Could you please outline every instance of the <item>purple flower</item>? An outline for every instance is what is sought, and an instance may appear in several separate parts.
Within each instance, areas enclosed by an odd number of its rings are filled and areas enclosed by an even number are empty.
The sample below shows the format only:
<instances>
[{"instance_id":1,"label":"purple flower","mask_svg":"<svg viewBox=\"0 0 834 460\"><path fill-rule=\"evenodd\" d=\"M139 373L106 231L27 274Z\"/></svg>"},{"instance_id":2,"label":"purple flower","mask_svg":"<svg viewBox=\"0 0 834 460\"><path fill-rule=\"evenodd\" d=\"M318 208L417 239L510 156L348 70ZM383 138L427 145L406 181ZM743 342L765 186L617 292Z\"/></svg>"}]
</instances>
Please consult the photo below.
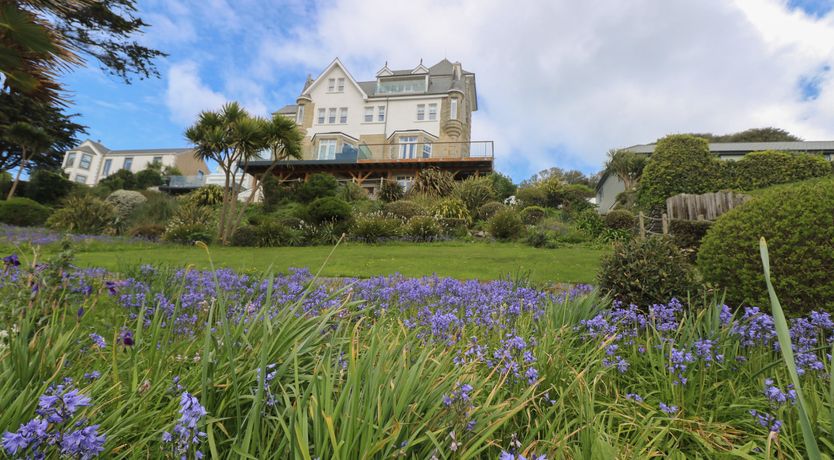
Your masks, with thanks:
<instances>
[{"instance_id":1,"label":"purple flower","mask_svg":"<svg viewBox=\"0 0 834 460\"><path fill-rule=\"evenodd\" d=\"M1 259L6 267L16 267L20 266L20 262L18 257L17 254L12 254L8 256L7 256Z\"/></svg>"},{"instance_id":2,"label":"purple flower","mask_svg":"<svg viewBox=\"0 0 834 460\"><path fill-rule=\"evenodd\" d=\"M640 395L633 393L630 393L626 394L626 399L631 400L638 402L642 402L644 401L642 397Z\"/></svg>"},{"instance_id":3,"label":"purple flower","mask_svg":"<svg viewBox=\"0 0 834 460\"><path fill-rule=\"evenodd\" d=\"M660 402L659 405L660 410L669 415L673 415L677 413L679 409L678 407L673 405L669 406L662 402Z\"/></svg>"},{"instance_id":4,"label":"purple flower","mask_svg":"<svg viewBox=\"0 0 834 460\"><path fill-rule=\"evenodd\" d=\"M95 333L90 333L89 337L93 342L95 347L102 349L106 348L106 343L104 338L100 335Z\"/></svg>"},{"instance_id":5,"label":"purple flower","mask_svg":"<svg viewBox=\"0 0 834 460\"><path fill-rule=\"evenodd\" d=\"M180 417L173 430L173 434L164 431L162 436L163 442L171 442L175 440L173 448L178 455L185 457L185 455L195 449L195 456L199 457L203 454L199 451L199 446L201 439L206 437L206 433L199 430L198 426L207 414L206 410L201 406L198 399L187 392L183 392L180 398Z\"/></svg>"},{"instance_id":6,"label":"purple flower","mask_svg":"<svg viewBox=\"0 0 834 460\"><path fill-rule=\"evenodd\" d=\"M133 336L130 330L123 328L120 333L118 340L118 342L126 346L134 346L134 341Z\"/></svg>"}]
</instances>

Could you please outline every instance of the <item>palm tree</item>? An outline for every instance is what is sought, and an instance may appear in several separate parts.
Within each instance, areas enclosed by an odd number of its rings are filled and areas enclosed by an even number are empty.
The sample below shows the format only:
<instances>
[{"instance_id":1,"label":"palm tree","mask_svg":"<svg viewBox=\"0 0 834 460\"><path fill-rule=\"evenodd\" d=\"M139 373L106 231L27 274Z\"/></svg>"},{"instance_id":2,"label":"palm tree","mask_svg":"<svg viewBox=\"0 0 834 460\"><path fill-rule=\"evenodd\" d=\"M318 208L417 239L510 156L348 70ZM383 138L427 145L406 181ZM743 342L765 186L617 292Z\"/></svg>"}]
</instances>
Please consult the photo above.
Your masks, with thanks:
<instances>
[{"instance_id":1,"label":"palm tree","mask_svg":"<svg viewBox=\"0 0 834 460\"><path fill-rule=\"evenodd\" d=\"M44 129L24 122L16 122L9 126L3 134L4 139L10 142L18 145L21 149L21 158L15 178L13 183L6 198L7 200L13 197L19 182L21 173L27 166L30 159L35 155L40 153L49 148L52 143L52 139Z\"/></svg>"},{"instance_id":2,"label":"palm tree","mask_svg":"<svg viewBox=\"0 0 834 460\"><path fill-rule=\"evenodd\" d=\"M608 151L608 159L605 165L605 173L616 175L624 184L625 191L630 192L634 190L641 176L647 160L646 155L636 153L625 150L612 150Z\"/></svg>"},{"instance_id":3,"label":"palm tree","mask_svg":"<svg viewBox=\"0 0 834 460\"><path fill-rule=\"evenodd\" d=\"M195 145L195 156L205 161L211 160L216 162L225 175L225 184L223 198L223 205L218 226L218 236L223 244L228 243L242 220L246 208L254 199L261 184L258 180L254 181L249 198L238 210L238 193L242 189L247 167L252 159L261 159L260 154L265 151L269 152L272 163L264 174L270 174L279 160L289 158L300 158L302 136L292 120L277 114L270 120L248 114L237 102L231 102L224 105L219 112L205 111L200 114L197 122L186 130L185 135L188 140Z\"/></svg>"}]
</instances>

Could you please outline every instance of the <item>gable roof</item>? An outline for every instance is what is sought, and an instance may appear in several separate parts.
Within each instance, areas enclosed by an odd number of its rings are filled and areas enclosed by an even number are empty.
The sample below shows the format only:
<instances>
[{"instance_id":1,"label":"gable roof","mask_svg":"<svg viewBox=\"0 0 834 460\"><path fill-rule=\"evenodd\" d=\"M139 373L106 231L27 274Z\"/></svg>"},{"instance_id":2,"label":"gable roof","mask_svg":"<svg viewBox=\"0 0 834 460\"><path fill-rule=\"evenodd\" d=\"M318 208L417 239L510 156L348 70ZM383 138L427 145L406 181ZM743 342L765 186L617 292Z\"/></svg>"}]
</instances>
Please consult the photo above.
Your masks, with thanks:
<instances>
[{"instance_id":1,"label":"gable roof","mask_svg":"<svg viewBox=\"0 0 834 460\"><path fill-rule=\"evenodd\" d=\"M347 79L362 95L365 99L367 95L337 56L331 63L312 83L306 86L301 95L302 96L309 97L310 92L323 81L325 77L330 71L336 67L340 68L346 76Z\"/></svg>"}]
</instances>

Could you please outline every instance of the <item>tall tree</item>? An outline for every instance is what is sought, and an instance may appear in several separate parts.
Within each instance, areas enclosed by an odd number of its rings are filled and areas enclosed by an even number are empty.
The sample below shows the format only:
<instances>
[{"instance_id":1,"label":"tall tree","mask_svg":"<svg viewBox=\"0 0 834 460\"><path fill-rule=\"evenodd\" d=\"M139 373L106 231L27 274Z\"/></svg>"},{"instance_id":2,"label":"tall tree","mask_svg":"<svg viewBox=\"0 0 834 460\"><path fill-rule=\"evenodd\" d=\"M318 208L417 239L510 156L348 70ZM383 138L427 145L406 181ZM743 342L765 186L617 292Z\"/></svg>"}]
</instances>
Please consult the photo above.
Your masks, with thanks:
<instances>
[{"instance_id":1,"label":"tall tree","mask_svg":"<svg viewBox=\"0 0 834 460\"><path fill-rule=\"evenodd\" d=\"M589 179L585 174L578 170L567 170L557 167L553 167L540 171L528 179L524 181L519 185L523 187L532 185L539 182L555 178L564 183L569 184L578 184L589 185Z\"/></svg>"},{"instance_id":2,"label":"tall tree","mask_svg":"<svg viewBox=\"0 0 834 460\"><path fill-rule=\"evenodd\" d=\"M618 177L624 184L625 191L628 192L635 190L637 183L641 176L647 160L647 156L624 150L609 150L608 157L604 169L605 173Z\"/></svg>"},{"instance_id":3,"label":"tall tree","mask_svg":"<svg viewBox=\"0 0 834 460\"><path fill-rule=\"evenodd\" d=\"M223 245L228 243L239 225L248 206L254 200L262 182L255 178L248 199L239 207L238 196L243 187L249 161L264 159L260 156L266 152L272 163L263 174L269 175L280 160L301 157L301 142L303 137L292 120L277 114L270 120L250 115L236 101L224 105L219 112L205 111L200 114L196 123L185 131L186 138L194 144L197 158L215 161L223 172L225 177L222 206L218 228L218 236Z\"/></svg>"},{"instance_id":4,"label":"tall tree","mask_svg":"<svg viewBox=\"0 0 834 460\"><path fill-rule=\"evenodd\" d=\"M18 91L51 103L61 102L61 87L56 78L60 72L83 64L85 57L94 58L104 68L128 82L134 73L141 78L159 75L152 61L165 53L140 45L136 38L148 24L136 16L135 0L76 0L66 1L44 0L1 0L0 5L0 72L4 73L3 89Z\"/></svg>"},{"instance_id":5,"label":"tall tree","mask_svg":"<svg viewBox=\"0 0 834 460\"><path fill-rule=\"evenodd\" d=\"M46 131L42 128L33 126L24 122L17 122L9 127L4 134L6 138L20 146L22 151L21 159L21 163L17 170L13 183L6 198L7 200L13 197L19 182L22 170L27 166L28 162L33 156L37 155L47 149L52 144L52 140Z\"/></svg>"}]
</instances>

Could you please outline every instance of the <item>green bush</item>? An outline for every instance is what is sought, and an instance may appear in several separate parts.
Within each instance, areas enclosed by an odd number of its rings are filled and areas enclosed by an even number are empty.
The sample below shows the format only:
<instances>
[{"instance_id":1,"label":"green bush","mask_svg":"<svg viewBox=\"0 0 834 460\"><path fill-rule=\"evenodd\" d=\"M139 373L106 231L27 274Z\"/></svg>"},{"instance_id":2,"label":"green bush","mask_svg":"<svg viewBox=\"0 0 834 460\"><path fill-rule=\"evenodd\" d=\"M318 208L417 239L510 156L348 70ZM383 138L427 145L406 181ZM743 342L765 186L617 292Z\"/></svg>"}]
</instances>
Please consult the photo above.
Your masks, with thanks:
<instances>
[{"instance_id":1,"label":"green bush","mask_svg":"<svg viewBox=\"0 0 834 460\"><path fill-rule=\"evenodd\" d=\"M708 221L695 221L687 220L673 219L669 221L669 232L673 240L678 247L689 252L694 256L699 249L702 241L707 232L711 228L712 222Z\"/></svg>"},{"instance_id":2,"label":"green bush","mask_svg":"<svg viewBox=\"0 0 834 460\"><path fill-rule=\"evenodd\" d=\"M654 152L647 161L638 189L638 205L644 210L657 215L665 208L665 200L669 197L682 193L698 194L716 191L721 188L720 165L719 161L709 150L707 140L689 135L672 135L659 140Z\"/></svg>"},{"instance_id":3,"label":"green bush","mask_svg":"<svg viewBox=\"0 0 834 460\"><path fill-rule=\"evenodd\" d=\"M146 201L139 205L132 213L130 217L129 222L135 225L147 223L152 224L158 224L164 226L175 214L181 203L175 198L167 194L159 192L146 191L142 192L146 199Z\"/></svg>"},{"instance_id":4,"label":"green bush","mask_svg":"<svg viewBox=\"0 0 834 460\"><path fill-rule=\"evenodd\" d=\"M256 226L252 225L242 225L234 233L231 240L231 245L237 247L256 247L260 245L260 235Z\"/></svg>"},{"instance_id":5,"label":"green bush","mask_svg":"<svg viewBox=\"0 0 834 460\"><path fill-rule=\"evenodd\" d=\"M134 178L135 180L135 188L138 190L145 190L151 187L161 186L164 182L162 175L158 169L146 169L135 174Z\"/></svg>"},{"instance_id":6,"label":"green bush","mask_svg":"<svg viewBox=\"0 0 834 460\"><path fill-rule=\"evenodd\" d=\"M421 242L427 242L436 240L442 235L443 231L440 224L433 218L429 216L415 216L408 220L406 230L407 235L413 240Z\"/></svg>"},{"instance_id":7,"label":"green bush","mask_svg":"<svg viewBox=\"0 0 834 460\"><path fill-rule=\"evenodd\" d=\"M493 172L488 176L492 183L493 189L497 195L497 199L502 200L502 201L516 194L517 188L509 177L498 172Z\"/></svg>"},{"instance_id":8,"label":"green bush","mask_svg":"<svg viewBox=\"0 0 834 460\"><path fill-rule=\"evenodd\" d=\"M537 224L544 218L546 214L546 210L539 206L529 206L521 210L521 218L524 223L529 225L533 225Z\"/></svg>"},{"instance_id":9,"label":"green bush","mask_svg":"<svg viewBox=\"0 0 834 460\"><path fill-rule=\"evenodd\" d=\"M602 218L595 209L586 209L573 215L572 219L578 229L587 235L590 239L595 239L601 236L606 227Z\"/></svg>"},{"instance_id":10,"label":"green bush","mask_svg":"<svg viewBox=\"0 0 834 460\"><path fill-rule=\"evenodd\" d=\"M820 155L814 155L802 153L793 153L777 151L751 152L739 160L721 162L722 167L723 187L747 191L784 183L790 183L818 177L831 176L831 163L827 161Z\"/></svg>"},{"instance_id":11,"label":"green bush","mask_svg":"<svg viewBox=\"0 0 834 460\"><path fill-rule=\"evenodd\" d=\"M539 228L535 228L529 231L524 241L527 245L538 248L553 248L558 247L552 232Z\"/></svg>"},{"instance_id":12,"label":"green bush","mask_svg":"<svg viewBox=\"0 0 834 460\"><path fill-rule=\"evenodd\" d=\"M57 230L83 234L115 233L113 226L117 216L115 208L110 204L92 195L72 195L63 201L63 207L52 214L47 221L47 226Z\"/></svg>"},{"instance_id":13,"label":"green bush","mask_svg":"<svg viewBox=\"0 0 834 460\"><path fill-rule=\"evenodd\" d=\"M646 307L656 303L665 303L674 297L683 297L694 290L696 286L693 267L670 238L663 236L653 236L648 238L637 238L615 244L613 253L603 259L598 278L600 288L616 299L625 303Z\"/></svg>"},{"instance_id":14,"label":"green bush","mask_svg":"<svg viewBox=\"0 0 834 460\"><path fill-rule=\"evenodd\" d=\"M468 226L471 222L471 216L464 202L456 198L446 198L436 202L432 209L432 213L436 219L456 219L464 221Z\"/></svg>"},{"instance_id":15,"label":"green bush","mask_svg":"<svg viewBox=\"0 0 834 460\"><path fill-rule=\"evenodd\" d=\"M521 218L517 212L511 208L507 208L496 213L488 222L488 229L490 234L495 238L501 240L514 240L521 236L525 228Z\"/></svg>"},{"instance_id":16,"label":"green bush","mask_svg":"<svg viewBox=\"0 0 834 460\"><path fill-rule=\"evenodd\" d=\"M455 182L451 195L452 196L459 199L464 202L471 215L476 215L481 206L497 199L497 195L493 187L492 180L488 177L471 177L461 181Z\"/></svg>"},{"instance_id":17,"label":"green bush","mask_svg":"<svg viewBox=\"0 0 834 460\"><path fill-rule=\"evenodd\" d=\"M61 200L68 196L75 186L75 184L67 179L61 172L39 169L33 172L26 187L26 196L40 203L49 205L58 203Z\"/></svg>"},{"instance_id":18,"label":"green bush","mask_svg":"<svg viewBox=\"0 0 834 460\"><path fill-rule=\"evenodd\" d=\"M594 206L587 200L595 195L594 190L583 184L561 184L549 190L548 191L548 203L551 207L564 209L569 212L577 212Z\"/></svg>"},{"instance_id":19,"label":"green bush","mask_svg":"<svg viewBox=\"0 0 834 460\"><path fill-rule=\"evenodd\" d=\"M404 196L404 191L401 185L396 180L387 179L382 181L378 194L379 199L388 203L395 202L402 199Z\"/></svg>"},{"instance_id":20,"label":"green bush","mask_svg":"<svg viewBox=\"0 0 834 460\"><path fill-rule=\"evenodd\" d=\"M199 205L194 201L190 201L179 207L174 215L167 225L163 238L168 241L186 244L191 244L197 241L201 241L205 243L209 243L214 240L215 232L214 217L214 213L211 208Z\"/></svg>"},{"instance_id":21,"label":"green bush","mask_svg":"<svg viewBox=\"0 0 834 460\"><path fill-rule=\"evenodd\" d=\"M17 226L27 227L34 226L42 226L46 221L50 214L49 208L31 199L19 197L14 197L6 201L0 201L0 223Z\"/></svg>"},{"instance_id":22,"label":"green bush","mask_svg":"<svg viewBox=\"0 0 834 460\"><path fill-rule=\"evenodd\" d=\"M411 191L415 193L436 197L446 197L450 195L454 186L454 177L452 173L435 168L428 168L419 172L415 178L413 184Z\"/></svg>"},{"instance_id":23,"label":"green bush","mask_svg":"<svg viewBox=\"0 0 834 460\"><path fill-rule=\"evenodd\" d=\"M461 218L435 218L441 229L441 233L447 237L460 239L469 237L469 221Z\"/></svg>"},{"instance_id":24,"label":"green bush","mask_svg":"<svg viewBox=\"0 0 834 460\"><path fill-rule=\"evenodd\" d=\"M305 222L299 227L300 235L300 240L302 244L309 245L332 245L339 241L343 232L344 226L338 226L333 222L326 222L317 225Z\"/></svg>"},{"instance_id":25,"label":"green bush","mask_svg":"<svg viewBox=\"0 0 834 460\"><path fill-rule=\"evenodd\" d=\"M135 176L131 171L124 169L120 169L105 178L100 180L97 186L107 189L110 192L117 190L136 190L136 180Z\"/></svg>"},{"instance_id":26,"label":"green bush","mask_svg":"<svg viewBox=\"0 0 834 460\"><path fill-rule=\"evenodd\" d=\"M532 206L545 207L548 205L547 194L544 188L534 185L531 185L519 188L516 194L516 199L524 206Z\"/></svg>"},{"instance_id":27,"label":"green bush","mask_svg":"<svg viewBox=\"0 0 834 460\"><path fill-rule=\"evenodd\" d=\"M352 208L348 203L338 198L332 197L328 197L318 198L309 205L307 211L312 222L319 224L325 222L345 222L351 220Z\"/></svg>"},{"instance_id":28,"label":"green bush","mask_svg":"<svg viewBox=\"0 0 834 460\"><path fill-rule=\"evenodd\" d=\"M767 305L768 299L759 252L759 237L766 237L769 249L773 284L786 311L797 313L817 309L834 310L834 284L831 279L834 268L834 178L817 180L781 186L766 192L737 208L719 217L704 237L698 255L698 264L706 280L724 288L729 302Z\"/></svg>"},{"instance_id":29,"label":"green bush","mask_svg":"<svg viewBox=\"0 0 834 460\"><path fill-rule=\"evenodd\" d=\"M420 204L409 200L400 200L395 202L386 203L383 207L384 212L388 213L406 220L416 216L427 215L428 211Z\"/></svg>"},{"instance_id":30,"label":"green bush","mask_svg":"<svg viewBox=\"0 0 834 460\"><path fill-rule=\"evenodd\" d=\"M633 230L636 225L636 219L634 214L628 210L616 209L605 214L603 220L606 227L619 230Z\"/></svg>"},{"instance_id":31,"label":"green bush","mask_svg":"<svg viewBox=\"0 0 834 460\"><path fill-rule=\"evenodd\" d=\"M266 220L256 227L258 239L257 246L266 247L293 246L301 245L302 239L301 231L296 228L286 225L278 220Z\"/></svg>"},{"instance_id":32,"label":"green bush","mask_svg":"<svg viewBox=\"0 0 834 460\"><path fill-rule=\"evenodd\" d=\"M340 187L339 192L339 197L348 202L355 202L368 199L368 194L367 190L363 187L353 182L346 182Z\"/></svg>"},{"instance_id":33,"label":"green bush","mask_svg":"<svg viewBox=\"0 0 834 460\"><path fill-rule=\"evenodd\" d=\"M270 174L261 179L261 187L263 198L262 203L264 211L268 213L275 211L283 200L287 198L290 194L288 188L281 186L279 182L274 175Z\"/></svg>"},{"instance_id":34,"label":"green bush","mask_svg":"<svg viewBox=\"0 0 834 460\"><path fill-rule=\"evenodd\" d=\"M498 212L506 207L503 203L496 201L491 201L493 202L488 202L479 207L477 211L477 215L478 219L483 220L488 220Z\"/></svg>"},{"instance_id":35,"label":"green bush","mask_svg":"<svg viewBox=\"0 0 834 460\"><path fill-rule=\"evenodd\" d=\"M213 206L220 205L223 200L223 187L212 184L210 185L205 185L200 187L186 195L186 200L198 206Z\"/></svg>"},{"instance_id":36,"label":"green bush","mask_svg":"<svg viewBox=\"0 0 834 460\"><path fill-rule=\"evenodd\" d=\"M374 213L360 216L356 219L351 229L351 235L353 239L368 243L375 243L383 240L400 238L404 234L403 221L399 218L390 214L378 213Z\"/></svg>"},{"instance_id":37,"label":"green bush","mask_svg":"<svg viewBox=\"0 0 834 460\"><path fill-rule=\"evenodd\" d=\"M113 206L116 211L116 215L120 222L126 221L131 214L140 206L147 201L147 197L136 191L122 190L118 190L111 193L105 200L105 201Z\"/></svg>"},{"instance_id":38,"label":"green bush","mask_svg":"<svg viewBox=\"0 0 834 460\"><path fill-rule=\"evenodd\" d=\"M307 181L303 182L297 189L295 194L299 202L310 203L320 198L329 197L335 197L339 188L338 182L333 175L324 173L318 173L310 176Z\"/></svg>"},{"instance_id":39,"label":"green bush","mask_svg":"<svg viewBox=\"0 0 834 460\"><path fill-rule=\"evenodd\" d=\"M128 230L127 233L130 237L146 239L152 241L159 241L165 232L165 226L155 223L149 223L145 224L141 224L135 225Z\"/></svg>"}]
</instances>

